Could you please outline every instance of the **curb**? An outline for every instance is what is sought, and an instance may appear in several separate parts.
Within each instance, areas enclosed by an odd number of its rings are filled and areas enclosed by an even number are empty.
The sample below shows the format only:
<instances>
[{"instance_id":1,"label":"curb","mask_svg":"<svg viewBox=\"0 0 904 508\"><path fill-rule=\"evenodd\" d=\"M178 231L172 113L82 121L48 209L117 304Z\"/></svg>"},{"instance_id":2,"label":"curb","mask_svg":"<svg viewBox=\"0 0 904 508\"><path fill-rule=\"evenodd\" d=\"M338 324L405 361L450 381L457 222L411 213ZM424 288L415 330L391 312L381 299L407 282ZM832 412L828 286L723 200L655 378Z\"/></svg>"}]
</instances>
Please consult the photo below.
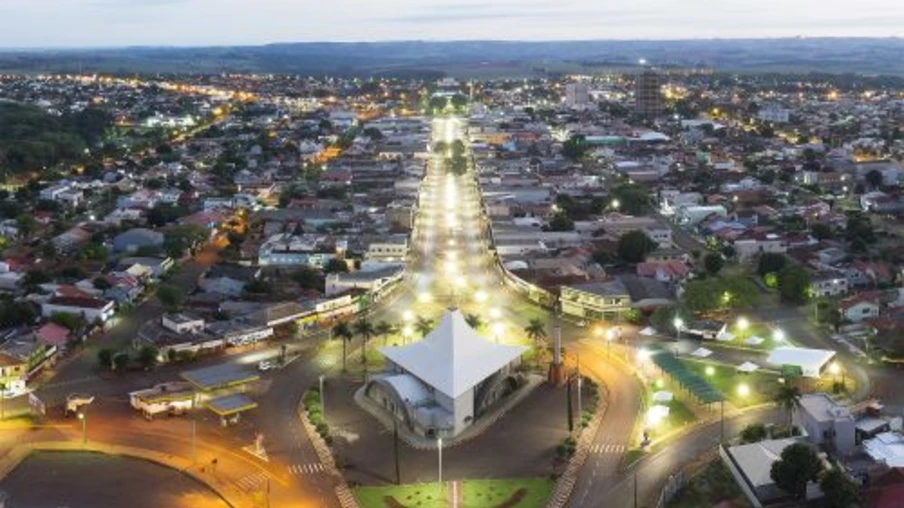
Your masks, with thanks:
<instances>
[{"instance_id":1,"label":"curb","mask_svg":"<svg viewBox=\"0 0 904 508\"><path fill-rule=\"evenodd\" d=\"M300 402L297 408L297 415L311 442L318 457L324 468L334 479L336 483L335 492L337 500L342 508L359 508L359 505L344 478L340 473L337 467L331 451L326 443L309 422L301 402Z\"/></svg>"}]
</instances>

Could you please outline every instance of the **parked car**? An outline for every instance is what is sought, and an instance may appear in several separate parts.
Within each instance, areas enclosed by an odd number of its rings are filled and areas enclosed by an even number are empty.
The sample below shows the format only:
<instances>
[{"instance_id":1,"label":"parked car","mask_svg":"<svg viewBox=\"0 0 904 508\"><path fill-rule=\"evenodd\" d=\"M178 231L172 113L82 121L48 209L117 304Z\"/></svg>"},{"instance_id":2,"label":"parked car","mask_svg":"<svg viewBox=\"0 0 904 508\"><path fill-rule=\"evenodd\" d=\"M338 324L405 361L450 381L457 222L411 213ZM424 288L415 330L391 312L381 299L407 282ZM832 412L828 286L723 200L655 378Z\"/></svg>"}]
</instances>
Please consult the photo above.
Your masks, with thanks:
<instances>
[{"instance_id":1,"label":"parked car","mask_svg":"<svg viewBox=\"0 0 904 508\"><path fill-rule=\"evenodd\" d=\"M270 370L273 369L273 365L271 361L267 360L263 360L259 362L258 366L258 370L265 372Z\"/></svg>"}]
</instances>

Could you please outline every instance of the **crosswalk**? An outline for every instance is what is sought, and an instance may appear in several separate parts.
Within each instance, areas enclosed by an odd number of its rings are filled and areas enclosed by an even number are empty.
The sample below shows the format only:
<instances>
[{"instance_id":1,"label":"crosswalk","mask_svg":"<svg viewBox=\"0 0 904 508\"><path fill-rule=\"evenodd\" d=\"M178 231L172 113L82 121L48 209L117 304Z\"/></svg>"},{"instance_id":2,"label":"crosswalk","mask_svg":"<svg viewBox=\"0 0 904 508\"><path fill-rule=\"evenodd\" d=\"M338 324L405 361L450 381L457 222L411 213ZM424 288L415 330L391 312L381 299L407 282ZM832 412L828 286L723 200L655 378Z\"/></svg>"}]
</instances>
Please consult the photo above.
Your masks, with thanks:
<instances>
[{"instance_id":1,"label":"crosswalk","mask_svg":"<svg viewBox=\"0 0 904 508\"><path fill-rule=\"evenodd\" d=\"M237 485L241 488L247 491L252 491L259 490L262 485L265 484L268 478L266 473L262 472L259 472L254 474L243 477L236 481Z\"/></svg>"},{"instance_id":2,"label":"crosswalk","mask_svg":"<svg viewBox=\"0 0 904 508\"><path fill-rule=\"evenodd\" d=\"M623 444L609 443L603 443L601 444L595 444L591 445L590 450L591 453L602 454L609 454L624 453L627 447Z\"/></svg>"},{"instance_id":3,"label":"crosswalk","mask_svg":"<svg viewBox=\"0 0 904 508\"><path fill-rule=\"evenodd\" d=\"M301 475L312 474L324 471L324 466L320 463L315 463L311 464L295 464L288 467L290 474L295 475Z\"/></svg>"}]
</instances>

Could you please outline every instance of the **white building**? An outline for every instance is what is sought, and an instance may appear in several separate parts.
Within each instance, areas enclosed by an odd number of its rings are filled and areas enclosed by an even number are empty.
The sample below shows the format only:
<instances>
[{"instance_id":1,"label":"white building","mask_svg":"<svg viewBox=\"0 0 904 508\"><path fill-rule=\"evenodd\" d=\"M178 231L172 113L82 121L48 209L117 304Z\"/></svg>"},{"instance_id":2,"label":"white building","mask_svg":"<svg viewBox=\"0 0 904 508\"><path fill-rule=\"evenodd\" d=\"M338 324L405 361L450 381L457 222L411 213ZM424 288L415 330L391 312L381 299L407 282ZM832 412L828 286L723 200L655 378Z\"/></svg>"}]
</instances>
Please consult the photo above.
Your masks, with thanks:
<instances>
[{"instance_id":1,"label":"white building","mask_svg":"<svg viewBox=\"0 0 904 508\"><path fill-rule=\"evenodd\" d=\"M823 370L835 356L835 351L830 350L812 349L793 347L777 347L768 355L767 362L779 368L787 366L795 367L799 367L803 376L813 378L818 378Z\"/></svg>"},{"instance_id":2,"label":"white building","mask_svg":"<svg viewBox=\"0 0 904 508\"><path fill-rule=\"evenodd\" d=\"M200 318L189 316L185 314L177 313L179 314L165 314L162 318L161 324L165 328L178 334L193 333L199 333L204 330L205 321Z\"/></svg>"},{"instance_id":3,"label":"white building","mask_svg":"<svg viewBox=\"0 0 904 508\"><path fill-rule=\"evenodd\" d=\"M408 239L407 235L390 235L382 240L370 244L364 258L368 260L393 261L404 261L408 253Z\"/></svg>"},{"instance_id":4,"label":"white building","mask_svg":"<svg viewBox=\"0 0 904 508\"><path fill-rule=\"evenodd\" d=\"M42 316L47 317L51 317L55 314L60 313L77 315L83 318L86 322L91 323L98 321L103 323L110 319L115 313L114 302L96 298L88 297L54 297L42 305Z\"/></svg>"},{"instance_id":5,"label":"white building","mask_svg":"<svg viewBox=\"0 0 904 508\"><path fill-rule=\"evenodd\" d=\"M413 432L426 437L455 437L471 425L495 403L517 389L517 384L512 372L527 348L523 346L498 344L485 339L469 326L460 310L452 309L443 316L437 327L422 340L409 345L385 347L380 349L387 359L388 373L374 379L365 386L365 394Z\"/></svg>"}]
</instances>

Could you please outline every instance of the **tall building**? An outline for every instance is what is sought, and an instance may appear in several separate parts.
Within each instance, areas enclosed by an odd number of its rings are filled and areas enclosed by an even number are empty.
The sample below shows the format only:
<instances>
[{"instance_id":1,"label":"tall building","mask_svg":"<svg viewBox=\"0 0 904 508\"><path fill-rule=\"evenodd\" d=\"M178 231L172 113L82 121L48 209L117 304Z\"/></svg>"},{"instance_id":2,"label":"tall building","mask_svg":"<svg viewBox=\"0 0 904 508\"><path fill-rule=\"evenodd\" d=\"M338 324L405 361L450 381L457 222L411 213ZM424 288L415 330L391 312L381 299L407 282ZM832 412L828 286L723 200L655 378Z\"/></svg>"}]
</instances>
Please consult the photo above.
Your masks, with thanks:
<instances>
[{"instance_id":1,"label":"tall building","mask_svg":"<svg viewBox=\"0 0 904 508\"><path fill-rule=\"evenodd\" d=\"M635 110L639 115L646 116L657 116L663 113L665 106L661 89L663 82L662 76L654 70L648 69L638 75L636 79L635 98Z\"/></svg>"},{"instance_id":2,"label":"tall building","mask_svg":"<svg viewBox=\"0 0 904 508\"><path fill-rule=\"evenodd\" d=\"M590 101L590 89L588 83L578 82L565 84L565 106L573 108L578 108L588 104Z\"/></svg>"}]
</instances>

